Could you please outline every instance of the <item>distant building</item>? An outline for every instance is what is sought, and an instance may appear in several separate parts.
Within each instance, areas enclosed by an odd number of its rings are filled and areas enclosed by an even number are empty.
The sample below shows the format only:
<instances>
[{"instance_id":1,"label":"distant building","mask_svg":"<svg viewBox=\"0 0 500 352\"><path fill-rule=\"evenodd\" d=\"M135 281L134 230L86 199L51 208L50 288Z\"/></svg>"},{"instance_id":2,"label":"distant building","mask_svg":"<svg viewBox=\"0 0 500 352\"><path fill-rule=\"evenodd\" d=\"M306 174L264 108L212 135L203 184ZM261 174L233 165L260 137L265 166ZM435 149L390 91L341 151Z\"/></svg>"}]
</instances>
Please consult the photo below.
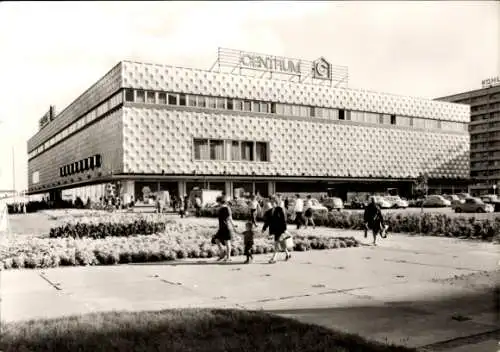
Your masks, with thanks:
<instances>
[{"instance_id":1,"label":"distant building","mask_svg":"<svg viewBox=\"0 0 500 352\"><path fill-rule=\"evenodd\" d=\"M315 193L329 190L345 199L348 191L379 192L395 187L404 196L411 196L415 179L421 174L428 173L430 191L446 193L466 191L469 177L469 107L465 105L347 88L347 69L331 65L323 57L312 62L237 51L225 50L211 71L126 61L121 62L37 132L28 142L29 194L49 193L54 200L70 193L83 199L103 197L108 182L120 183L117 192L131 194L138 202L144 197L143 190L168 190L171 195L185 195L196 187L225 191L231 197L236 188L265 196L273 193L306 192Z\"/></svg>"},{"instance_id":2,"label":"distant building","mask_svg":"<svg viewBox=\"0 0 500 352\"><path fill-rule=\"evenodd\" d=\"M14 190L0 190L0 199L12 197L16 195L16 191Z\"/></svg>"},{"instance_id":3,"label":"distant building","mask_svg":"<svg viewBox=\"0 0 500 352\"><path fill-rule=\"evenodd\" d=\"M469 128L470 136L470 160L471 164L470 168L472 181L471 192L479 195L497 192L500 185L500 82L498 78L483 81L483 88L440 98L436 99L439 100L470 105L471 120Z\"/></svg>"}]
</instances>

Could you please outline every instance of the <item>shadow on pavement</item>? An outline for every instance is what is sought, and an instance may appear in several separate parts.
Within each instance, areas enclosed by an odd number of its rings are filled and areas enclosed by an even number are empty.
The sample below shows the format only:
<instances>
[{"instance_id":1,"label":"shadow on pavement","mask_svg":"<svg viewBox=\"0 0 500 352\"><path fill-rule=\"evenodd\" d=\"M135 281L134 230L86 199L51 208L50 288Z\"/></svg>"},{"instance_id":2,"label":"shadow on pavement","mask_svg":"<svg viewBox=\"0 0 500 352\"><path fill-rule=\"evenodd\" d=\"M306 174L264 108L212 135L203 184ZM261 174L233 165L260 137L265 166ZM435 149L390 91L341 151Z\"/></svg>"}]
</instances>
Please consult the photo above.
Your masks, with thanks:
<instances>
[{"instance_id":1,"label":"shadow on pavement","mask_svg":"<svg viewBox=\"0 0 500 352\"><path fill-rule=\"evenodd\" d=\"M306 323L314 323L329 328L358 333L363 336L381 341L385 339L393 343L402 343L412 347L422 347L428 345L448 344L452 343L465 345L478 338L485 340L493 339L500 334L500 288L487 288L469 293L457 294L434 298L423 298L419 300L405 300L389 302L374 301L373 305L364 303L362 305L347 307L293 309L265 309L267 312L293 318Z\"/></svg>"}]
</instances>

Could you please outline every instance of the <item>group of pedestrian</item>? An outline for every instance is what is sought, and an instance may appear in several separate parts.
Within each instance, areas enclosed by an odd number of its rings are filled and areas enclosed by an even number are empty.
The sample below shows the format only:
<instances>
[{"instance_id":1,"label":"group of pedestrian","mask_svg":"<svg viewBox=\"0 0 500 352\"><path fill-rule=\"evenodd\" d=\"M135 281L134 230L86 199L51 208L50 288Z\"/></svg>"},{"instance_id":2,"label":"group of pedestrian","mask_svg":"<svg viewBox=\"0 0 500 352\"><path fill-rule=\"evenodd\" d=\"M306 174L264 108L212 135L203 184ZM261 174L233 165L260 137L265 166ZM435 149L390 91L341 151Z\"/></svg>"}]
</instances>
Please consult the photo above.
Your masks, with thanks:
<instances>
[{"instance_id":1,"label":"group of pedestrian","mask_svg":"<svg viewBox=\"0 0 500 352\"><path fill-rule=\"evenodd\" d=\"M300 229L303 224L306 229L310 223L315 229L315 225L313 217L314 215L314 211L312 201L312 196L308 194L305 204L298 193L295 196L294 214L293 215L297 229Z\"/></svg>"},{"instance_id":2,"label":"group of pedestrian","mask_svg":"<svg viewBox=\"0 0 500 352\"><path fill-rule=\"evenodd\" d=\"M264 224L262 230L263 235L267 229L274 240L274 254L268 263L276 263L276 259L278 252L285 251L285 260L289 260L291 256L285 244L287 226L286 215L280 197L272 197L269 203L269 208L264 213ZM219 198L220 206L218 216L219 229L212 239L212 243L219 246L220 254L218 260L231 261L231 248L233 239L236 234L236 227L233 221L231 210L228 203L227 197L224 196ZM253 253L254 239L256 235L255 227L257 227L256 216L260 206L254 196L251 200L250 207L250 217L248 221L245 225L245 231L242 233L244 242L244 253L246 257L246 264L250 263L253 259Z\"/></svg>"},{"instance_id":3,"label":"group of pedestrian","mask_svg":"<svg viewBox=\"0 0 500 352\"><path fill-rule=\"evenodd\" d=\"M276 263L276 259L279 252L285 252L285 260L288 261L291 257L286 244L286 239L290 237L287 233L287 215L284 203L280 196L273 196L268 203L264 203L263 215L264 223L261 233L263 234L268 230L274 241L274 252L268 263ZM237 233L232 214L227 197L225 195L219 198L220 207L218 213L218 219L219 227L217 232L212 239L212 243L218 245L220 252L218 261L231 261L232 240ZM249 203L250 215L243 232L244 248L244 253L246 257L246 264L250 263L253 259L253 253L254 239L256 235L257 221L257 215L262 208L255 196L252 196ZM365 231L364 237L366 238L369 229L374 230L374 245L376 238L376 234L380 233L383 238L387 228L380 208L372 197L370 204L366 208L364 213ZM308 195L305 203L297 193L293 210L297 229L300 229L303 224L305 228L310 224L315 228L313 217L312 197Z\"/></svg>"}]
</instances>

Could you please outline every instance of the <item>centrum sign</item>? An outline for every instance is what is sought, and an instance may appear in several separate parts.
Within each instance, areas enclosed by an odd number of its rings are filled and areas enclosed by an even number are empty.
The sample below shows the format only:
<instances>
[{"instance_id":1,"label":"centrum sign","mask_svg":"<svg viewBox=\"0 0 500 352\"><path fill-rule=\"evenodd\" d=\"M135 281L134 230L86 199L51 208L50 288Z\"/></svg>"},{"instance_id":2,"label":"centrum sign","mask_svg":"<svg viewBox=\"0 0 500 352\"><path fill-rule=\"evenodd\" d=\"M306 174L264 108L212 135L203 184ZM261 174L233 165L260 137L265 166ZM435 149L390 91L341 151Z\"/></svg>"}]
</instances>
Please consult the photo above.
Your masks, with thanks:
<instances>
[{"instance_id":1,"label":"centrum sign","mask_svg":"<svg viewBox=\"0 0 500 352\"><path fill-rule=\"evenodd\" d=\"M247 53L242 53L239 62L242 67L249 67L247 68L283 73L301 75L301 65L300 60L296 60L273 56L269 56L259 55Z\"/></svg>"},{"instance_id":2,"label":"centrum sign","mask_svg":"<svg viewBox=\"0 0 500 352\"><path fill-rule=\"evenodd\" d=\"M497 77L489 78L482 81L482 87L485 88L492 87L498 85L500 85L500 78L498 75Z\"/></svg>"}]
</instances>

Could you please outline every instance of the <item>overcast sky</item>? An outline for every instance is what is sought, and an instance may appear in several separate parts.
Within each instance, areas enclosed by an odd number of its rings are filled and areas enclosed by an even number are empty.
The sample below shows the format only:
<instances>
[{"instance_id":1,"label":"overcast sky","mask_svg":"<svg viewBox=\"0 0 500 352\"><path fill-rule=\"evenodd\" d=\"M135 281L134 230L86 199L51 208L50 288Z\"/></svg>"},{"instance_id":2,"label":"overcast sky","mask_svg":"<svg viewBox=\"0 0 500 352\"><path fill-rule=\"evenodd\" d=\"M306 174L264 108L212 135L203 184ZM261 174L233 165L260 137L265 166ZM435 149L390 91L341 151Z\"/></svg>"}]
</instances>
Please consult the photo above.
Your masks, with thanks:
<instances>
[{"instance_id":1,"label":"overcast sky","mask_svg":"<svg viewBox=\"0 0 500 352\"><path fill-rule=\"evenodd\" d=\"M0 137L0 189L12 189L12 146L15 150L16 189L27 189L27 139L37 131L38 120L48 109L51 104L61 111L119 61L126 59L208 69L215 61L218 47L224 47L312 60L322 55L333 63L349 67L349 86L397 94L433 98L480 88L482 79L500 75L500 1L454 2L450 1L326 2L194 2L181 2L0 2Z\"/></svg>"}]
</instances>

